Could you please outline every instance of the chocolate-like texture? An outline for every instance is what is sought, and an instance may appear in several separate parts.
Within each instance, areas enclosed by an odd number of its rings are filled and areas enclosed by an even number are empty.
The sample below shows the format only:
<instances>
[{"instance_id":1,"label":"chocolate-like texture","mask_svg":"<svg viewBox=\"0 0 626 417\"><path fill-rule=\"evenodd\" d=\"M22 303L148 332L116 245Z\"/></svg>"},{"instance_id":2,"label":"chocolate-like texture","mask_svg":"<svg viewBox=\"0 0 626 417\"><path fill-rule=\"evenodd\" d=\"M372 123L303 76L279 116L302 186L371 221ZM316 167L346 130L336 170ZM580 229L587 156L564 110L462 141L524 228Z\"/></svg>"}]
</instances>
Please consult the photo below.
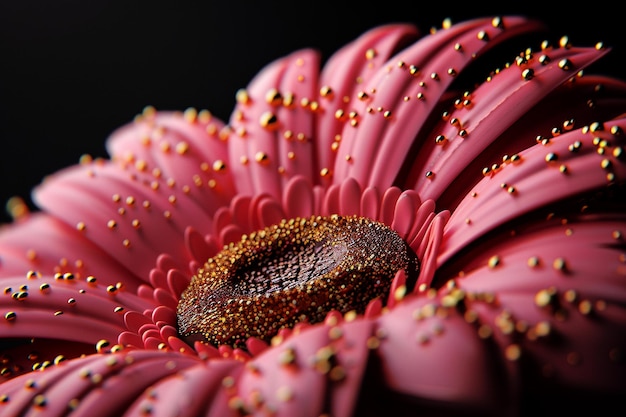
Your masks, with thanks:
<instances>
[{"instance_id":1,"label":"chocolate-like texture","mask_svg":"<svg viewBox=\"0 0 626 417\"><path fill-rule=\"evenodd\" d=\"M418 275L420 261L397 233L383 224L352 216L344 217L334 215L329 217L315 216L307 219L299 218L285 220L278 224L242 237L239 242L231 243L210 260L193 276L189 285L181 295L177 310L179 332L186 341L204 340L216 346L223 345L245 347L245 341L254 336L269 343L281 328L293 328L298 322L321 323L328 313L334 310L343 314L353 311L362 315L367 305L377 298L386 299L394 277L400 270L406 274L411 291Z\"/></svg>"},{"instance_id":2,"label":"chocolate-like texture","mask_svg":"<svg viewBox=\"0 0 626 417\"><path fill-rule=\"evenodd\" d=\"M587 411L603 415L626 396L626 284L625 147L626 82L586 72L609 48L573 46L566 37L519 50L519 41L543 28L540 23L516 15L451 23L422 37L412 25L394 24L373 28L332 55L320 70L320 57L313 49L300 50L270 63L236 97L238 103L226 124L206 110L164 111L148 107L131 122L115 131L106 143L111 159L81 158L81 163L47 177L32 193L42 212L29 213L17 199L11 205L16 221L0 229L1 326L0 415L84 416L154 415L207 416L273 415L294 416L446 415L535 415ZM291 220L334 217L384 225L402 240L402 252L420 261L416 278L404 264L385 269L385 295L356 288L346 309L329 301L336 288L318 288L324 308L314 317L269 330L267 325L235 334L210 330L206 341L185 339L176 309L194 277L211 277L207 262L235 254L245 266L253 263L243 241ZM300 265L300 258L262 255L253 264L274 268ZM237 290L278 294L273 285L245 283ZM270 316L259 310L246 313L245 320ZM247 274L233 276L261 279L258 268ZM296 282L278 275L287 288Z\"/></svg>"}]
</instances>

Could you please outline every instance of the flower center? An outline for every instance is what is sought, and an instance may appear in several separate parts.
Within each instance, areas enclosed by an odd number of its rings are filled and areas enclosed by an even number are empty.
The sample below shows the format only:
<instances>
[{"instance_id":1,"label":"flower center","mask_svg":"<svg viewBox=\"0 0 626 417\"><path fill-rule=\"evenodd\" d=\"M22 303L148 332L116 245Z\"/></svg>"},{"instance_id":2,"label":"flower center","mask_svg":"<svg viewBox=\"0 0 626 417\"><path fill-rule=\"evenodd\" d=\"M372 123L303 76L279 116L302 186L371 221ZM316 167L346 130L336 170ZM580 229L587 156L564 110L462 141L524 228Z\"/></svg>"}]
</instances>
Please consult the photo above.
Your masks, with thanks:
<instances>
[{"instance_id":1,"label":"flower center","mask_svg":"<svg viewBox=\"0 0 626 417\"><path fill-rule=\"evenodd\" d=\"M227 344L236 347L244 347L247 339L252 336L268 342L281 328L292 327L299 322L316 323L322 321L330 310L346 313L353 310L362 314L370 301L378 297L385 300L396 272L403 269L407 275L407 286L411 289L415 284L419 270L419 259L396 232L381 223L355 216L347 217L336 216L326 217L295 218L242 237L240 241L227 246L200 269L182 294L177 308L179 335L188 342L203 340L215 345Z\"/></svg>"}]
</instances>

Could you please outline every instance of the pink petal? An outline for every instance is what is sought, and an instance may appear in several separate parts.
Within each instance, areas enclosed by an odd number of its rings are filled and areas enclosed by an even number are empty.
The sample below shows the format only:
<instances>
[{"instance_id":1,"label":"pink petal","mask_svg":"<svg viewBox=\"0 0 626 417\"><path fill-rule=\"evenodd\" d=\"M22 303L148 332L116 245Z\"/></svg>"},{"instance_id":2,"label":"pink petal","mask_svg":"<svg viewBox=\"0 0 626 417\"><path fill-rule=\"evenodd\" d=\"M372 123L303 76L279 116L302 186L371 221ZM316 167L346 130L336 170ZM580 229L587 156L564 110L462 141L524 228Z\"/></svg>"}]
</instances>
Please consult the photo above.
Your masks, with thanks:
<instances>
[{"instance_id":1,"label":"pink petal","mask_svg":"<svg viewBox=\"0 0 626 417\"><path fill-rule=\"evenodd\" d=\"M313 101L317 95L313 92L317 86L319 67L319 57L317 52L312 50L302 50L293 53L266 66L247 87L246 98L239 101L230 121L231 129L229 140L230 161L239 191L246 195L267 193L277 198L281 196L282 191L288 180L294 176L301 175L311 178L313 166L312 153L313 122L315 110L305 103ZM273 101L266 96L273 91L278 100ZM287 104L286 100L289 95L293 95L293 102ZM270 114L276 121L266 122Z\"/></svg>"},{"instance_id":2,"label":"pink petal","mask_svg":"<svg viewBox=\"0 0 626 417\"><path fill-rule=\"evenodd\" d=\"M461 258L453 262L451 268L462 268L463 277L456 280L457 286L470 296L477 294L491 294L492 302L480 302L479 298L466 307L480 313L480 320L493 328L494 337L503 353L513 343L518 345L528 378L523 384L532 392L539 393L543 386L556 386L571 390L614 395L624 395L623 377L626 367L615 355L626 348L622 327L626 324L626 289L623 284L625 272L620 239L614 233L626 229L626 217L622 215L590 215L562 224L558 221L546 222L542 227L521 231L513 238L507 235L502 235L474 247Z\"/></svg>"},{"instance_id":3,"label":"pink petal","mask_svg":"<svg viewBox=\"0 0 626 417\"><path fill-rule=\"evenodd\" d=\"M185 113L156 111L150 109L130 123L114 131L107 141L107 148L113 160L118 162L131 172L140 177L150 184L156 182L167 188L168 181L174 181L177 187L187 187L186 197L211 216L218 207L227 203L233 197L235 189L228 161L227 144L218 134L224 128L224 123L205 112L199 114L193 109L189 109Z\"/></svg>"},{"instance_id":4,"label":"pink petal","mask_svg":"<svg viewBox=\"0 0 626 417\"><path fill-rule=\"evenodd\" d=\"M73 409L72 415L91 417L117 415L122 413L154 383L194 367L204 367L203 363L195 358L184 355L155 351L130 351L132 352L107 355L92 355L69 361L40 373L34 373L17 378L2 385L3 392L8 392L9 400L1 406L5 415L22 415L22 410L43 411L48 415L63 415L67 413L69 404ZM33 408L33 401L45 400L45 405Z\"/></svg>"},{"instance_id":5,"label":"pink petal","mask_svg":"<svg viewBox=\"0 0 626 417\"><path fill-rule=\"evenodd\" d=\"M181 191L167 190L156 191L143 183L135 181L112 163L93 163L89 165L73 167L52 175L44 184L35 190L34 197L39 205L70 225L84 224L83 236L91 241L137 275L147 277L159 254L168 253L184 267L189 257L184 246L183 233L189 225L201 232L210 230L210 222L205 213ZM169 200L170 196L176 200Z\"/></svg>"},{"instance_id":6,"label":"pink petal","mask_svg":"<svg viewBox=\"0 0 626 417\"><path fill-rule=\"evenodd\" d=\"M358 215L360 214L361 193L361 189L357 181L349 177L347 180L341 183L339 193L340 204L339 213L345 216Z\"/></svg>"},{"instance_id":7,"label":"pink petal","mask_svg":"<svg viewBox=\"0 0 626 417\"><path fill-rule=\"evenodd\" d=\"M228 398L227 389L222 385L225 378L237 375L238 369L242 367L242 363L232 361L214 361L204 366L199 365L188 368L160 380L148 391L134 402L125 415L132 416L145 416L147 410L152 410L149 415L158 416L165 416L194 417L200 415L210 415L221 416L236 415L236 410L230 409L228 405Z\"/></svg>"},{"instance_id":8,"label":"pink petal","mask_svg":"<svg viewBox=\"0 0 626 417\"><path fill-rule=\"evenodd\" d=\"M521 115L502 133L490 143L479 152L472 161L462 165L463 169L459 171L451 186L441 187L442 177L435 174L430 185L422 181L422 186L429 188L429 194L437 189L437 203L439 207L455 208L460 201L483 176L482 170L486 167L491 168L494 164L501 165L505 155L511 156L539 141L551 141L554 137L573 129L590 125L598 120L598 114L604 114L603 120L609 120L622 114L626 104L626 83L613 79L585 74L583 77L575 77L561 85L537 102L525 113ZM434 144L434 139L423 144L420 155L425 155L440 146ZM416 163L414 169L414 178L422 177L427 170L422 163ZM483 129L477 140L486 143L484 138L490 138L494 132L489 129ZM498 76L471 95L473 104L477 92L484 89L486 93L492 83L499 81ZM467 140L473 146L465 147L467 152L475 153L477 141L473 137ZM470 124L473 118L465 119L467 114L473 114L473 108L464 112L459 111L459 115ZM452 177L447 173L449 168L456 169L456 162L451 161L444 169L446 177ZM432 139L442 131L438 128L433 128ZM412 188L413 180L407 178L406 186ZM463 157L460 153L454 158ZM506 113L502 118L508 118Z\"/></svg>"},{"instance_id":9,"label":"pink petal","mask_svg":"<svg viewBox=\"0 0 626 417\"><path fill-rule=\"evenodd\" d=\"M317 416L325 412L335 416L352 416L358 391L368 358L367 339L371 336L372 326L370 321L337 322L333 319L334 326L322 325L314 326L302 331L295 337L288 338L280 345L265 351L250 361L238 383L238 396L244 400L257 395L264 399L263 407L269 410L275 410L275 416ZM335 356L327 357L326 352L336 352ZM258 412L253 405L248 406L254 412ZM328 403L328 410L323 406Z\"/></svg>"},{"instance_id":10,"label":"pink petal","mask_svg":"<svg viewBox=\"0 0 626 417\"><path fill-rule=\"evenodd\" d=\"M290 218L301 217L305 218L315 214L314 197L310 180L301 176L296 176L287 184L282 201L286 213Z\"/></svg>"},{"instance_id":11,"label":"pink petal","mask_svg":"<svg viewBox=\"0 0 626 417\"><path fill-rule=\"evenodd\" d=\"M356 127L348 123L344 128L334 170L334 180L339 181L352 175L364 186L374 185L380 188L386 188L392 185L413 145L416 136L455 77L447 70L452 68L457 74L476 57L503 41L519 34L535 30L539 27L536 22L516 17L502 19L502 26L494 27L492 19L479 19L463 22L421 39L391 58L363 88L366 93L372 95L370 99L355 103L354 110L358 115ZM425 97L424 101L415 97L421 92ZM416 67L419 72L412 74L411 65ZM460 50L455 49L456 43L462 46ZM420 81L425 82L425 87L420 85ZM478 33L486 33L481 38ZM434 80L432 74L438 74Z\"/></svg>"},{"instance_id":12,"label":"pink petal","mask_svg":"<svg viewBox=\"0 0 626 417\"><path fill-rule=\"evenodd\" d=\"M374 28L364 34L332 55L324 66L320 79L320 88L331 87L331 94L320 94L319 101L323 107L323 111L317 119L317 139L316 143L317 159L317 172L324 168L332 168L337 154L332 149L333 144L341 133L345 122L336 116L337 110L343 110L347 113L357 98L358 89L369 81L398 49L417 38L418 34L417 27L405 24L394 24Z\"/></svg>"},{"instance_id":13,"label":"pink petal","mask_svg":"<svg viewBox=\"0 0 626 417\"><path fill-rule=\"evenodd\" d=\"M452 407L453 410L486 415L498 409L502 410L514 406L511 384L503 374L502 363L494 358L488 343L480 338L476 330L454 309L445 310L445 314L435 314L438 303L426 297L407 297L391 311L378 317L380 344L376 352L381 363L382 383L399 393L411 396L415 408L420 408L420 401L426 406L435 406L442 410Z\"/></svg>"},{"instance_id":14,"label":"pink petal","mask_svg":"<svg viewBox=\"0 0 626 417\"><path fill-rule=\"evenodd\" d=\"M34 213L19 222L4 226L0 235L0 276L23 276L29 271L36 271L46 275L52 275L56 273L72 273L76 279L84 279L90 276L96 276L100 284L107 285L114 285L121 280L129 291L134 291L144 278L132 273L121 265L112 257L84 237L83 233L46 214Z\"/></svg>"},{"instance_id":15,"label":"pink petal","mask_svg":"<svg viewBox=\"0 0 626 417\"><path fill-rule=\"evenodd\" d=\"M470 96L471 104L451 112L449 119L440 121L428 138L413 166L408 182L424 198L436 199L449 188L451 183L464 172L474 159L486 149L502 134L555 88L598 59L606 52L592 48L560 48L538 54L525 65L512 65L502 70L474 91ZM534 76L531 80L522 77L523 71L534 70ZM434 138L438 135L443 135L447 140L442 144L437 144ZM563 59L571 62L567 70L559 67ZM546 56L551 59L547 65L539 60L539 56ZM460 120L460 127L449 122L455 119ZM530 143L535 138L530 135L523 143ZM509 142L509 146L513 145L509 137L503 137L504 141ZM464 137L459 134L460 130L466 132ZM431 176L426 176L425 172L430 172ZM493 156L501 158L502 154Z\"/></svg>"},{"instance_id":16,"label":"pink petal","mask_svg":"<svg viewBox=\"0 0 626 417\"><path fill-rule=\"evenodd\" d=\"M611 126L626 130L626 118L605 123L604 130L584 133L579 130L567 132L553 139L548 147L538 144L521 153L521 163L507 164L493 176L483 178L464 199L453 213L446 229L443 251L439 259L440 264L448 259L468 244L496 227L520 216L561 200L583 193L604 188L608 184L607 175L614 174L616 182L626 178L626 165L612 154L612 150L624 144L624 135L611 134ZM594 138L606 139L612 145L602 154L598 153L597 146L593 144ZM580 149L570 150L570 145L574 146L576 141L581 143ZM604 160L611 164L609 169L603 169Z\"/></svg>"}]
</instances>

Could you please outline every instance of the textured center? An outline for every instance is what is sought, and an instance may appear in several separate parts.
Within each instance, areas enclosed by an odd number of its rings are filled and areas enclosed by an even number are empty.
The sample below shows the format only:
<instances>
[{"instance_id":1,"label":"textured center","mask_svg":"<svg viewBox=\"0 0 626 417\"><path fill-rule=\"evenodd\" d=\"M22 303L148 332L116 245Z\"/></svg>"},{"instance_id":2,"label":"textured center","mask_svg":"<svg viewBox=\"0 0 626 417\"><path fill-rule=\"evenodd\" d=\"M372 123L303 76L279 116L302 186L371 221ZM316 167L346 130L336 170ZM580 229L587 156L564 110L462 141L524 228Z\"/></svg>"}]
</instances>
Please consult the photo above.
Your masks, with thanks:
<instances>
[{"instance_id":1,"label":"textured center","mask_svg":"<svg viewBox=\"0 0 626 417\"><path fill-rule=\"evenodd\" d=\"M292 219L245 236L238 242L230 244L198 270L187 289L182 293L178 308L178 324L180 336L189 342L203 340L215 345L225 344L237 347L245 347L245 341L252 336L268 342L282 328L291 327L302 321L313 323L321 322L329 311L334 310L344 313L353 310L361 314L372 299L387 296L394 276L400 270L407 272L407 286L412 287L417 279L419 264L417 257L397 233L383 224L359 217L318 217Z\"/></svg>"}]
</instances>

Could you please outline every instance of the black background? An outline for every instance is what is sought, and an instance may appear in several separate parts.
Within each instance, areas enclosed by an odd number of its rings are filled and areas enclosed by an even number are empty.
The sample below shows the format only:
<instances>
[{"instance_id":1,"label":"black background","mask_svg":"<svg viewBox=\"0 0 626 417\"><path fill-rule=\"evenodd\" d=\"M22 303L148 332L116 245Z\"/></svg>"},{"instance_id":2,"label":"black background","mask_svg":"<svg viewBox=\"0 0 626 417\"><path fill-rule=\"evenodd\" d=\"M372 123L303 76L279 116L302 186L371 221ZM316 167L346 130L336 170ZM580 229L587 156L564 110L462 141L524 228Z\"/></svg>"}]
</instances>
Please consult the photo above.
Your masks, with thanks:
<instances>
[{"instance_id":1,"label":"black background","mask_svg":"<svg viewBox=\"0 0 626 417\"><path fill-rule=\"evenodd\" d=\"M299 48L313 47L321 51L323 59L371 27L392 22L412 22L425 33L433 26L439 27L444 18L449 17L455 22L472 17L519 14L540 18L550 26L555 39L567 34L575 45L592 46L599 40L614 48L611 54L592 67L594 71L625 77L622 61L626 56L622 14L602 2L596 1L577 9L573 3L543 11L534 3L526 8L518 1L515 7L475 2L468 6L452 5L448 2L403 2L392 0L377 2L269 2L227 2L83 0L0 0L0 222L9 221L3 206L11 196L21 196L30 204L30 190L48 174L77 162L82 154L108 157L103 143L112 130L128 122L147 105L166 110L183 110L188 107L207 109L224 121L228 120L237 89L245 86L264 65Z\"/></svg>"}]
</instances>

